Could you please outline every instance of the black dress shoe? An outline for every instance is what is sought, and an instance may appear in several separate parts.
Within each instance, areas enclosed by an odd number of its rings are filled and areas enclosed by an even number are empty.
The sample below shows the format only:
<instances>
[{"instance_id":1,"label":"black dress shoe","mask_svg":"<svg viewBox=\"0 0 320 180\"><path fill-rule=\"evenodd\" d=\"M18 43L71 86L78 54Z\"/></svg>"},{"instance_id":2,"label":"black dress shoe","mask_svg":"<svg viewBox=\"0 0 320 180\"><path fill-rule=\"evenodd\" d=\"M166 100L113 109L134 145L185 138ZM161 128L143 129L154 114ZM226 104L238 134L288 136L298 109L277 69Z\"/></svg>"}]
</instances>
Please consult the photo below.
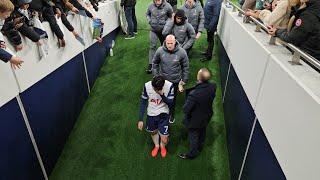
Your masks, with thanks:
<instances>
[{"instance_id":1,"label":"black dress shoe","mask_svg":"<svg viewBox=\"0 0 320 180\"><path fill-rule=\"evenodd\" d=\"M178 156L182 159L193 159L193 158L184 153L183 153L179 155Z\"/></svg>"}]
</instances>

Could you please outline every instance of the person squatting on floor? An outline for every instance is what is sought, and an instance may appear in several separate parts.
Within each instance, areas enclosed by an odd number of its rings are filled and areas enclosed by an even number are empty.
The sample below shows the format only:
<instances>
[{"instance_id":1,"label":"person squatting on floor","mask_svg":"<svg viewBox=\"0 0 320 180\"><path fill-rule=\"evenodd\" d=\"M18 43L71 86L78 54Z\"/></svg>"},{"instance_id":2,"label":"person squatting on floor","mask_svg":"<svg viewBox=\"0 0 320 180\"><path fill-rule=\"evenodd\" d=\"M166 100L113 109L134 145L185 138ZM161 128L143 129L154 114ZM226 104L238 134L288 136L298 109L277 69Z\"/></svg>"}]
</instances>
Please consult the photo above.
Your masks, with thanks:
<instances>
[{"instance_id":1,"label":"person squatting on floor","mask_svg":"<svg viewBox=\"0 0 320 180\"><path fill-rule=\"evenodd\" d=\"M163 37L162 32L167 20L172 17L173 11L171 5L164 0L154 0L149 6L146 14L147 20L151 28L149 38L150 38L149 57L149 63L146 72L149 74L153 73L152 72L152 62L157 46L157 44L158 38L162 46L165 37Z\"/></svg>"},{"instance_id":2,"label":"person squatting on floor","mask_svg":"<svg viewBox=\"0 0 320 180\"><path fill-rule=\"evenodd\" d=\"M165 147L168 142L169 130L169 107L172 105L174 96L173 89L173 84L165 79L161 76L155 76L152 80L146 83L145 84L142 92L141 99L139 118L138 125L138 129L142 131L144 125L143 121L144 113L147 106L147 110L146 131L151 132L151 137L154 143L154 147L151 153L151 157L156 157L160 148L162 158L166 157L167 151ZM158 142L160 138L160 143Z\"/></svg>"},{"instance_id":3,"label":"person squatting on floor","mask_svg":"<svg viewBox=\"0 0 320 180\"><path fill-rule=\"evenodd\" d=\"M124 8L126 19L128 23L128 36L124 38L126 39L133 39L135 38L135 34L137 34L137 22L135 10L136 0L121 0L121 4L120 5Z\"/></svg>"},{"instance_id":4,"label":"person squatting on floor","mask_svg":"<svg viewBox=\"0 0 320 180\"><path fill-rule=\"evenodd\" d=\"M197 78L198 83L192 88L186 90L186 101L183 107L184 114L185 114L183 123L188 130L188 134L189 138L190 148L188 152L180 154L179 157L183 159L192 159L196 157L203 149L206 135L206 130L207 126L210 121L213 114L213 109L212 107L215 96L216 90L216 86L214 83L210 83L211 74L209 70L205 68L203 68L198 71Z\"/></svg>"},{"instance_id":5,"label":"person squatting on floor","mask_svg":"<svg viewBox=\"0 0 320 180\"><path fill-rule=\"evenodd\" d=\"M195 41L196 35L194 29L191 24L186 21L188 19L186 18L184 10L178 9L175 14L173 20L167 20L166 24L162 32L162 35L165 37L170 34L174 35L176 39L179 43L182 48L186 50L187 54L188 54L192 47Z\"/></svg>"},{"instance_id":6,"label":"person squatting on floor","mask_svg":"<svg viewBox=\"0 0 320 180\"><path fill-rule=\"evenodd\" d=\"M158 48L153 59L153 75L156 76L161 75L167 80L174 84L174 100L172 105L170 109L170 118L169 122L174 124L175 118L174 119L176 99L178 88L180 93L184 91L183 86L187 83L189 74L189 60L186 52L178 43L173 35L168 35L163 45Z\"/></svg>"},{"instance_id":7,"label":"person squatting on floor","mask_svg":"<svg viewBox=\"0 0 320 180\"><path fill-rule=\"evenodd\" d=\"M195 31L196 35L196 40L200 38L202 33L204 30L204 18L205 20L203 8L198 0L186 0L186 1L182 8L180 9L184 10L184 11L189 23L192 25Z\"/></svg>"}]
</instances>

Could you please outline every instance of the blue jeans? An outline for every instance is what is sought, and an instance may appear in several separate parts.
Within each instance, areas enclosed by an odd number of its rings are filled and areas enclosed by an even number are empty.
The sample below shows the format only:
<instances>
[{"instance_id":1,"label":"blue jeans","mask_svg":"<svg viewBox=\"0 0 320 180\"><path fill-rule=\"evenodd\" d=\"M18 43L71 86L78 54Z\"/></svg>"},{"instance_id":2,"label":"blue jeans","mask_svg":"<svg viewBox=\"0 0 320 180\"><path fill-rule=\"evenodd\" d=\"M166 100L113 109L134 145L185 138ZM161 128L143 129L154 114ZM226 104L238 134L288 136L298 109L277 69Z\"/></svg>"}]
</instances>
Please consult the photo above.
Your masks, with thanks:
<instances>
[{"instance_id":1,"label":"blue jeans","mask_svg":"<svg viewBox=\"0 0 320 180\"><path fill-rule=\"evenodd\" d=\"M134 32L137 32L137 22L135 12L135 7L133 6L131 7L127 7L123 8L125 9L125 14L128 25L128 31L129 35L134 35Z\"/></svg>"}]
</instances>

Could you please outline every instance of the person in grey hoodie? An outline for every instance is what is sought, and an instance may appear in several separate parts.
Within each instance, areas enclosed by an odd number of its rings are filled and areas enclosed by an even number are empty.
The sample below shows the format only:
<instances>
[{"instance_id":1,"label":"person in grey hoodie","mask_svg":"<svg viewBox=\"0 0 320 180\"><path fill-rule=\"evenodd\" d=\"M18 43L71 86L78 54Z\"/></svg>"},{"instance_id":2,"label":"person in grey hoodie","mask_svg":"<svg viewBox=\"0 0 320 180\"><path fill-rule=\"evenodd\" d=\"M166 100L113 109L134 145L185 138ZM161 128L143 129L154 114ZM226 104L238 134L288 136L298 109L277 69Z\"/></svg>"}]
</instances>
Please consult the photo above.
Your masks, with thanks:
<instances>
[{"instance_id":1,"label":"person in grey hoodie","mask_svg":"<svg viewBox=\"0 0 320 180\"><path fill-rule=\"evenodd\" d=\"M166 21L172 17L173 11L171 5L164 0L154 0L149 6L146 14L147 20L151 28L149 37L150 37L149 58L149 65L146 71L148 74L152 73L152 60L156 50L157 44L158 39L159 39L161 44L162 44L165 38L162 35L162 31L166 23Z\"/></svg>"},{"instance_id":2,"label":"person in grey hoodie","mask_svg":"<svg viewBox=\"0 0 320 180\"><path fill-rule=\"evenodd\" d=\"M189 52L192 47L195 40L196 35L194 29L191 24L186 21L187 17L186 18L185 13L182 9L178 9L175 14L174 19L175 20L168 20L162 32L163 36L168 36L166 35L173 34L176 38L176 39L179 43L183 49L185 49L189 54Z\"/></svg>"},{"instance_id":3,"label":"person in grey hoodie","mask_svg":"<svg viewBox=\"0 0 320 180\"><path fill-rule=\"evenodd\" d=\"M196 35L196 39L199 39L201 35L201 34L204 30L204 20L205 18L203 9L200 2L197 0L186 0L185 4L184 5L181 9L184 10L189 23L192 25L195 31Z\"/></svg>"},{"instance_id":4,"label":"person in grey hoodie","mask_svg":"<svg viewBox=\"0 0 320 180\"><path fill-rule=\"evenodd\" d=\"M153 59L153 75L155 76L159 75L163 76L167 80L174 84L174 100L170 109L170 118L169 123L173 123L175 119L174 118L175 106L177 91L183 92L184 90L183 85L188 81L189 71L189 61L188 56L185 50L181 47L179 45L174 36L175 35L168 35L163 45L158 48Z\"/></svg>"}]
</instances>

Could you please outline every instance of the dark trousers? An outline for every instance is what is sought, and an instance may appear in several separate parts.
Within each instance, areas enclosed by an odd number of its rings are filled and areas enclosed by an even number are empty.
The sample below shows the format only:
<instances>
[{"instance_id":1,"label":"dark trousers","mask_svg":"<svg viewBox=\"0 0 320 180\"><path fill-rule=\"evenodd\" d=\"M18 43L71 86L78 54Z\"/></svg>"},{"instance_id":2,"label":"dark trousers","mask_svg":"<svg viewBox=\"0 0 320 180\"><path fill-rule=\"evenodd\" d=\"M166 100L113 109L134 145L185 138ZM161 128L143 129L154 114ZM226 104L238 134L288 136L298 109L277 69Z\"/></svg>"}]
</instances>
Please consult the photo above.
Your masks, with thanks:
<instances>
[{"instance_id":1,"label":"dark trousers","mask_svg":"<svg viewBox=\"0 0 320 180\"><path fill-rule=\"evenodd\" d=\"M173 119L174 117L175 111L175 107L176 103L177 95L179 83L173 83L174 89L174 97L172 105L170 108L169 116L170 115Z\"/></svg>"},{"instance_id":2,"label":"dark trousers","mask_svg":"<svg viewBox=\"0 0 320 180\"><path fill-rule=\"evenodd\" d=\"M207 31L207 37L208 47L206 51L206 55L205 55L206 57L211 59L213 53L214 43L214 30L213 32L208 30Z\"/></svg>"},{"instance_id":3,"label":"dark trousers","mask_svg":"<svg viewBox=\"0 0 320 180\"><path fill-rule=\"evenodd\" d=\"M85 14L90 18L91 18L94 16L85 8L76 0L70 0L69 2L73 4L75 8L76 7L79 11L85 11Z\"/></svg>"},{"instance_id":4,"label":"dark trousers","mask_svg":"<svg viewBox=\"0 0 320 180\"><path fill-rule=\"evenodd\" d=\"M70 23L67 18L65 13L63 11L61 14L61 18L62 22L65 26L70 32L74 31L74 28Z\"/></svg>"},{"instance_id":5,"label":"dark trousers","mask_svg":"<svg viewBox=\"0 0 320 180\"><path fill-rule=\"evenodd\" d=\"M130 7L126 7L125 5L124 11L125 9L125 14L128 25L128 29L129 35L134 35L134 32L137 32L137 22L135 12L135 8L134 6Z\"/></svg>"},{"instance_id":6,"label":"dark trousers","mask_svg":"<svg viewBox=\"0 0 320 180\"><path fill-rule=\"evenodd\" d=\"M189 151L186 155L192 158L196 157L202 150L204 145L206 134L206 127L202 127L204 128L190 128L189 127L188 132L190 147Z\"/></svg>"},{"instance_id":7,"label":"dark trousers","mask_svg":"<svg viewBox=\"0 0 320 180\"><path fill-rule=\"evenodd\" d=\"M54 33L58 38L59 39L63 39L64 37L63 33L60 28L58 24L57 23L55 16L55 14L52 7L44 7L42 11L42 15L44 19L44 20L48 21L51 28Z\"/></svg>"}]
</instances>

